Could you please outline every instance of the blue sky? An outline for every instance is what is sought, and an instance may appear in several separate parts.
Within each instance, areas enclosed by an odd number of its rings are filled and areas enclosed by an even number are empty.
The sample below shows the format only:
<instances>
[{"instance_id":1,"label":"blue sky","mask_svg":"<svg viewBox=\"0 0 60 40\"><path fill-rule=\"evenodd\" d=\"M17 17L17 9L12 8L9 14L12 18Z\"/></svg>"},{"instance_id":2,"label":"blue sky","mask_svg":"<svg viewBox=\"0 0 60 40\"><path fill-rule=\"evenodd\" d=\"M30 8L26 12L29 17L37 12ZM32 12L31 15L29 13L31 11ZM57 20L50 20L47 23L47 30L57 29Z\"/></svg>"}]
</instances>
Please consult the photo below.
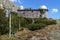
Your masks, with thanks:
<instances>
[{"instance_id":1,"label":"blue sky","mask_svg":"<svg viewBox=\"0 0 60 40\"><path fill-rule=\"evenodd\" d=\"M19 4L17 1L18 0L14 0L17 5L22 5L26 8L30 8L35 9L39 8L41 5L46 5L48 8L49 12L48 13L48 17L51 18L60 19L60 7L59 3L60 5L60 0L21 0ZM55 10L54 11L54 9L55 9Z\"/></svg>"}]
</instances>

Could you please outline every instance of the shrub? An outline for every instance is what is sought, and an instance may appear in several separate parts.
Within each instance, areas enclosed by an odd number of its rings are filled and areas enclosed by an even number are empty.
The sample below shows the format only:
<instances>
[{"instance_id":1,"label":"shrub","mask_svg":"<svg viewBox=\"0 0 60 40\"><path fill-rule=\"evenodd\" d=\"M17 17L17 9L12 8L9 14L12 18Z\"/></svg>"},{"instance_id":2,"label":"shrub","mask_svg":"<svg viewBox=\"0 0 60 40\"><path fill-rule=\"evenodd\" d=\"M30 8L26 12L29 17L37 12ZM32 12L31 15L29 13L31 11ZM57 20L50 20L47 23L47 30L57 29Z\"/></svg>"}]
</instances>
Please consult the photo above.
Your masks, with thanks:
<instances>
[{"instance_id":1,"label":"shrub","mask_svg":"<svg viewBox=\"0 0 60 40\"><path fill-rule=\"evenodd\" d=\"M22 26L28 28L30 30L37 30L43 28L48 25L51 25L56 24L56 20L53 20L45 18L36 18L34 19L34 23L32 25L32 19L30 18L24 18L21 22Z\"/></svg>"},{"instance_id":2,"label":"shrub","mask_svg":"<svg viewBox=\"0 0 60 40\"><path fill-rule=\"evenodd\" d=\"M44 20L43 23L47 25L51 25L56 24L56 20Z\"/></svg>"},{"instance_id":3,"label":"shrub","mask_svg":"<svg viewBox=\"0 0 60 40\"><path fill-rule=\"evenodd\" d=\"M8 18L5 17L5 13L3 9L0 9L0 35L8 33Z\"/></svg>"},{"instance_id":4,"label":"shrub","mask_svg":"<svg viewBox=\"0 0 60 40\"><path fill-rule=\"evenodd\" d=\"M9 17L5 17L6 14L5 14L4 10L0 9L0 35L1 35L9 33ZM11 14L12 21L11 19L12 23L11 21L12 25L12 29L13 31L18 29L18 24L19 20L18 22L18 17L17 13L13 12L11 12L12 16Z\"/></svg>"},{"instance_id":5,"label":"shrub","mask_svg":"<svg viewBox=\"0 0 60 40\"><path fill-rule=\"evenodd\" d=\"M56 24L56 20L44 19L35 19L35 23L43 23L47 25L49 25Z\"/></svg>"},{"instance_id":6,"label":"shrub","mask_svg":"<svg viewBox=\"0 0 60 40\"><path fill-rule=\"evenodd\" d=\"M32 18L25 18L26 22L26 24L31 24L32 22Z\"/></svg>"},{"instance_id":7,"label":"shrub","mask_svg":"<svg viewBox=\"0 0 60 40\"><path fill-rule=\"evenodd\" d=\"M26 25L27 22L26 22L25 18L21 18L20 21L20 23L22 27Z\"/></svg>"},{"instance_id":8,"label":"shrub","mask_svg":"<svg viewBox=\"0 0 60 40\"><path fill-rule=\"evenodd\" d=\"M30 24L25 27L28 28L30 30L35 31L33 30L38 30L43 28L46 27L46 24L41 23L39 24Z\"/></svg>"},{"instance_id":9,"label":"shrub","mask_svg":"<svg viewBox=\"0 0 60 40\"><path fill-rule=\"evenodd\" d=\"M53 20L52 19L51 24L57 24L56 21L57 20Z\"/></svg>"}]
</instances>

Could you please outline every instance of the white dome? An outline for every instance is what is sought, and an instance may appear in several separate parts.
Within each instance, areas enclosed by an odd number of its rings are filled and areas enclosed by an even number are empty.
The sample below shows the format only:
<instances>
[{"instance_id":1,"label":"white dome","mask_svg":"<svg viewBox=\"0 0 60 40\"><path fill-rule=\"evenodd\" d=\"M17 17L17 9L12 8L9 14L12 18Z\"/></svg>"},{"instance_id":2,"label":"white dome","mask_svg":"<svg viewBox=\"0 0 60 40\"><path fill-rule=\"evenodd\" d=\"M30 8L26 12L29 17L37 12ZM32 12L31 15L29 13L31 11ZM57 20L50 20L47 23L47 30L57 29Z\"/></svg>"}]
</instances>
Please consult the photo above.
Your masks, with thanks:
<instances>
[{"instance_id":1,"label":"white dome","mask_svg":"<svg viewBox=\"0 0 60 40\"><path fill-rule=\"evenodd\" d=\"M23 10L25 8L22 6L20 6L20 9Z\"/></svg>"},{"instance_id":2,"label":"white dome","mask_svg":"<svg viewBox=\"0 0 60 40\"><path fill-rule=\"evenodd\" d=\"M46 9L48 8L44 5L40 6L40 9Z\"/></svg>"}]
</instances>

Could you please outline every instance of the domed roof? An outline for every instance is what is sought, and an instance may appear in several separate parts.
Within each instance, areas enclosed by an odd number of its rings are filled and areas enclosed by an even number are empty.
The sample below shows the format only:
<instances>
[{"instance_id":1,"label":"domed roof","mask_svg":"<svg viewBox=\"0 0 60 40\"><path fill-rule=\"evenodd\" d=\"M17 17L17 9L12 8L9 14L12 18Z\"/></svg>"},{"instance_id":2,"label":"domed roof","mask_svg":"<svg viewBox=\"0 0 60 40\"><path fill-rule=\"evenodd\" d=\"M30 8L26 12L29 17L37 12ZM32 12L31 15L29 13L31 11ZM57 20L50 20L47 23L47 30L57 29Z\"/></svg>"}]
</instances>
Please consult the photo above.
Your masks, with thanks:
<instances>
[{"instance_id":1,"label":"domed roof","mask_svg":"<svg viewBox=\"0 0 60 40\"><path fill-rule=\"evenodd\" d=\"M25 8L21 5L20 8L22 10Z\"/></svg>"},{"instance_id":2,"label":"domed roof","mask_svg":"<svg viewBox=\"0 0 60 40\"><path fill-rule=\"evenodd\" d=\"M40 6L40 9L48 9L45 5L41 5L43 6Z\"/></svg>"}]
</instances>

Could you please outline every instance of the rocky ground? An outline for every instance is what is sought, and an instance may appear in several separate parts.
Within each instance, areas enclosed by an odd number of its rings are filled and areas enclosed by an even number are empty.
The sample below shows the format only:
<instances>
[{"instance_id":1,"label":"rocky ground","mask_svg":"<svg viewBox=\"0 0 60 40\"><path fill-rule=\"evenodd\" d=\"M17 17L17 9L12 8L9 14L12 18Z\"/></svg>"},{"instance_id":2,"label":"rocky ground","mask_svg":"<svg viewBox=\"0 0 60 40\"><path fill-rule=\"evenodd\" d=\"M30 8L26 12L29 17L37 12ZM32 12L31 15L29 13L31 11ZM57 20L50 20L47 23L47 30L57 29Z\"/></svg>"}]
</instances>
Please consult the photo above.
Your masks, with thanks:
<instances>
[{"instance_id":1,"label":"rocky ground","mask_svg":"<svg viewBox=\"0 0 60 40\"><path fill-rule=\"evenodd\" d=\"M52 30L49 35L51 36L49 36L50 40L60 40L60 21L57 21L57 24L55 30Z\"/></svg>"},{"instance_id":2,"label":"rocky ground","mask_svg":"<svg viewBox=\"0 0 60 40\"><path fill-rule=\"evenodd\" d=\"M9 40L56 40L60 40L60 20L59 22L58 20L56 25L50 25L47 27L46 28L34 31L31 31L25 28L24 30L20 31L19 31L15 34L13 38L15 39L10 39ZM9 39L7 37L6 36L7 39L4 39L5 38L5 37L3 38L2 36L1 35L2 39L3 40L3 39L6 40L7 40Z\"/></svg>"},{"instance_id":3,"label":"rocky ground","mask_svg":"<svg viewBox=\"0 0 60 40\"><path fill-rule=\"evenodd\" d=\"M45 28L40 30L32 31L26 30L26 29L21 32L17 32L16 34L17 35L15 36L21 40L60 40L60 20L59 22L58 20L56 25L49 25L49 26Z\"/></svg>"}]
</instances>

